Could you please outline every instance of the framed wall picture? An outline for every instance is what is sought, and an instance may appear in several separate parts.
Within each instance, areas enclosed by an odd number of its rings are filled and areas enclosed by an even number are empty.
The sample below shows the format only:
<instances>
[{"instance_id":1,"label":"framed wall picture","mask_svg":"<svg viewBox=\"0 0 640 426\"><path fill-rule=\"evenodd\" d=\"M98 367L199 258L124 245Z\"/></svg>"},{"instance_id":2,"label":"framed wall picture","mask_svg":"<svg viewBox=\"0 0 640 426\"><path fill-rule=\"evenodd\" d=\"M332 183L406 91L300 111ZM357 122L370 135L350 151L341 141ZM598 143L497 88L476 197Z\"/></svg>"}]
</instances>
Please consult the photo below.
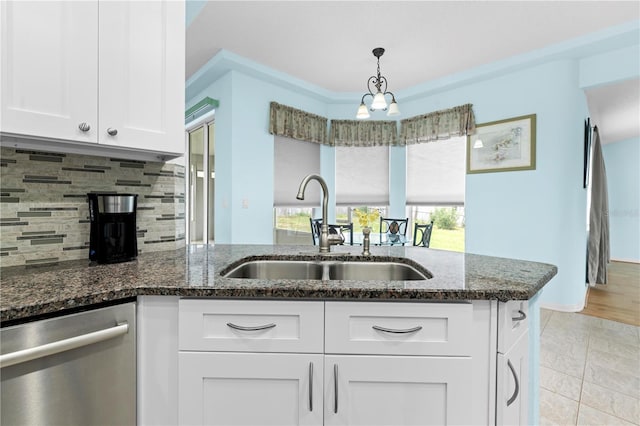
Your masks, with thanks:
<instances>
[{"instance_id":1,"label":"framed wall picture","mask_svg":"<svg viewBox=\"0 0 640 426\"><path fill-rule=\"evenodd\" d=\"M526 170L535 170L536 164L536 114L531 114L477 125L475 134L467 136L467 174L479 173L500 172Z\"/></svg>"}]
</instances>

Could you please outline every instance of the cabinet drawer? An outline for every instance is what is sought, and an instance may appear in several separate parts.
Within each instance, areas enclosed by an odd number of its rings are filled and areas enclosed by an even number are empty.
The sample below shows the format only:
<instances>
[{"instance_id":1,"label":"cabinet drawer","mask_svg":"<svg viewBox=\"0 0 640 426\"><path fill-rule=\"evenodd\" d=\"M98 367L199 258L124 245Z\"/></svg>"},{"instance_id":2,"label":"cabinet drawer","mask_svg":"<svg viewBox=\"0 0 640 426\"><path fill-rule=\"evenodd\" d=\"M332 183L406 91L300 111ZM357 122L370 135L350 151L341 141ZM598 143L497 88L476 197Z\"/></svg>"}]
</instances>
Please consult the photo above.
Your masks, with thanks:
<instances>
[{"instance_id":1,"label":"cabinet drawer","mask_svg":"<svg viewBox=\"0 0 640 426\"><path fill-rule=\"evenodd\" d=\"M327 302L325 310L325 352L337 354L377 354L400 355L447 355L466 356L471 354L472 337L473 305L469 303L422 303L418 304L361 302Z\"/></svg>"},{"instance_id":2,"label":"cabinet drawer","mask_svg":"<svg viewBox=\"0 0 640 426\"><path fill-rule=\"evenodd\" d=\"M528 330L528 301L513 300L508 302L498 304L498 319L499 323L498 342L498 352L503 353L509 350L522 334Z\"/></svg>"},{"instance_id":3,"label":"cabinet drawer","mask_svg":"<svg viewBox=\"0 0 640 426\"><path fill-rule=\"evenodd\" d=\"M323 353L323 302L269 301L223 300L198 299L180 299L179 304L179 350L208 351L276 352Z\"/></svg>"}]
</instances>

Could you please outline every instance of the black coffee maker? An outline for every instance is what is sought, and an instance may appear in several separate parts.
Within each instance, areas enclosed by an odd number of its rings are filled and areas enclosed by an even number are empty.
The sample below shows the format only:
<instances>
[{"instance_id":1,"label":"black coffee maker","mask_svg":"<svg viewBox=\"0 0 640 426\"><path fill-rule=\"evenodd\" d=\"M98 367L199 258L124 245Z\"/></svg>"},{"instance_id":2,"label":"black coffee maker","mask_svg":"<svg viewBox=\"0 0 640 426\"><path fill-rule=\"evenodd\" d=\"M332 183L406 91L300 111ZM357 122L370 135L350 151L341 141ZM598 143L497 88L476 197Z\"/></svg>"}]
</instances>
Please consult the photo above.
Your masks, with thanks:
<instances>
[{"instance_id":1,"label":"black coffee maker","mask_svg":"<svg viewBox=\"0 0 640 426\"><path fill-rule=\"evenodd\" d=\"M97 193L88 193L90 223L90 242L89 259L101 263L114 263L134 260L137 255L137 235L136 224L137 194Z\"/></svg>"}]
</instances>

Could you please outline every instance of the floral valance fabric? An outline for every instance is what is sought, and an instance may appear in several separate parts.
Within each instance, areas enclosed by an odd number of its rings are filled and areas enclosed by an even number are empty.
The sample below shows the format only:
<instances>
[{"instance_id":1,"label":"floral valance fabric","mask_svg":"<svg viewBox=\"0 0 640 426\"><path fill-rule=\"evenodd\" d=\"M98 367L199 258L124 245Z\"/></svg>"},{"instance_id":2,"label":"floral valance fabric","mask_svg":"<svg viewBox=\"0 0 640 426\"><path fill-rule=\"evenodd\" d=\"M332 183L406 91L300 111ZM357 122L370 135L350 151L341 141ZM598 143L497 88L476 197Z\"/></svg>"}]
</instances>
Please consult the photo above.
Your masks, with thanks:
<instances>
[{"instance_id":1,"label":"floral valance fabric","mask_svg":"<svg viewBox=\"0 0 640 426\"><path fill-rule=\"evenodd\" d=\"M461 136L475 133L475 119L471 104L467 104L452 108L410 118L401 121L400 139L399 144L402 145L426 142L442 139L447 139L454 136Z\"/></svg>"},{"instance_id":2,"label":"floral valance fabric","mask_svg":"<svg viewBox=\"0 0 640 426\"><path fill-rule=\"evenodd\" d=\"M396 121L367 121L345 120L331 120L331 124L329 141L329 145L361 147L398 145L397 129L397 125Z\"/></svg>"},{"instance_id":3,"label":"floral valance fabric","mask_svg":"<svg viewBox=\"0 0 640 426\"><path fill-rule=\"evenodd\" d=\"M358 147L381 146L403 146L409 144L427 142L475 133L475 119L471 103L414 117L400 121L400 135L398 136L397 121L391 121L331 120L329 136L327 138L327 118L273 102L270 103L270 114L269 133L275 135L332 146L349 146Z\"/></svg>"},{"instance_id":4,"label":"floral valance fabric","mask_svg":"<svg viewBox=\"0 0 640 426\"><path fill-rule=\"evenodd\" d=\"M270 103L270 114L269 133L274 135L283 136L295 139L323 144L328 144L327 135L327 125L328 119L320 116L274 102Z\"/></svg>"}]
</instances>

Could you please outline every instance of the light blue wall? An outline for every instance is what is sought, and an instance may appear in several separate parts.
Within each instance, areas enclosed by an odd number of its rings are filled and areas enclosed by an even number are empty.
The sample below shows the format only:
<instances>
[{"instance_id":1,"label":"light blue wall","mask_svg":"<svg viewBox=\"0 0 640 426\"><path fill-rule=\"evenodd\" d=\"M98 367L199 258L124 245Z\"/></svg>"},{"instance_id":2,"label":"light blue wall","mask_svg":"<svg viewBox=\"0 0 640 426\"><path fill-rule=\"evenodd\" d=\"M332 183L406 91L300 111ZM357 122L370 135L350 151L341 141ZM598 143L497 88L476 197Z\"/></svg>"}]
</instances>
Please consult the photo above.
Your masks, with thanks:
<instances>
[{"instance_id":1,"label":"light blue wall","mask_svg":"<svg viewBox=\"0 0 640 426\"><path fill-rule=\"evenodd\" d=\"M271 244L273 240L273 202L274 158L273 135L268 133L269 105L271 101L293 106L320 115L326 116L325 103L260 80L237 71L230 71L200 93L196 94L192 99L200 99L205 96L210 96L220 101L220 106L216 109L215 124L215 195L215 223L216 243L242 244L246 243ZM331 154L323 151L322 156Z\"/></svg>"},{"instance_id":2,"label":"light blue wall","mask_svg":"<svg viewBox=\"0 0 640 426\"><path fill-rule=\"evenodd\" d=\"M472 102L478 123L533 113L537 114L537 170L529 171L469 175L467 179L466 220L466 246L468 252L533 260L557 264L560 272L547 291L543 300L570 307L580 307L584 294L585 210L586 194L581 185L582 167L582 125L586 112L586 104L578 83L578 66L576 61L565 60L542 65L408 101L402 105L403 118L410 116ZM325 103L232 70L193 99L210 96L221 101L216 113L216 241L234 243L271 243L273 220L273 136L267 132L269 104L272 100L333 118L353 118L353 105ZM392 214L404 215L404 148L393 148L391 152ZM322 148L322 172L333 191L334 174L332 149ZM242 208L245 199L249 208Z\"/></svg>"},{"instance_id":3,"label":"light blue wall","mask_svg":"<svg viewBox=\"0 0 640 426\"><path fill-rule=\"evenodd\" d=\"M613 259L636 261L640 261L640 221L639 217L640 181L639 171L640 157L639 151L640 144L637 138L632 140L618 141L603 146L603 152L608 180L610 216L610 231L611 255ZM635 45L612 49L581 58L579 63L580 71L580 87L584 89L594 88L627 80L640 78L640 47ZM635 35L636 42L638 39L637 33L629 32Z\"/></svg>"},{"instance_id":4,"label":"light blue wall","mask_svg":"<svg viewBox=\"0 0 640 426\"><path fill-rule=\"evenodd\" d=\"M536 66L499 77L462 86L401 104L403 114L410 116L472 102L477 123L481 123L528 114L537 114L536 170L467 175L465 208L466 230L465 248L467 252L540 261L558 265L558 276L549 284L541 300L542 304L562 306L566 309L581 309L585 292L584 277L585 253L586 194L582 187L582 159L583 121L586 116L586 103L578 84L578 65L576 61L563 60Z\"/></svg>"},{"instance_id":5,"label":"light blue wall","mask_svg":"<svg viewBox=\"0 0 640 426\"><path fill-rule=\"evenodd\" d=\"M587 88L638 77L640 66L640 50L637 45L606 52L586 57L580 60L580 87Z\"/></svg>"},{"instance_id":6,"label":"light blue wall","mask_svg":"<svg viewBox=\"0 0 640 426\"><path fill-rule=\"evenodd\" d=\"M214 169L216 173L214 206L215 211L214 220L215 240L221 242L230 242L232 233L232 222L229 213L233 188L231 177L233 170L233 150L230 142L233 138L233 99L233 74L229 72L212 84L203 95L194 97L195 101L191 100L192 104L198 101L208 94L220 102L220 107L216 109L214 130L215 136L215 160Z\"/></svg>"},{"instance_id":7,"label":"light blue wall","mask_svg":"<svg viewBox=\"0 0 640 426\"><path fill-rule=\"evenodd\" d=\"M609 203L611 259L640 262L640 138L636 138L603 145L602 148L607 176Z\"/></svg>"}]
</instances>

